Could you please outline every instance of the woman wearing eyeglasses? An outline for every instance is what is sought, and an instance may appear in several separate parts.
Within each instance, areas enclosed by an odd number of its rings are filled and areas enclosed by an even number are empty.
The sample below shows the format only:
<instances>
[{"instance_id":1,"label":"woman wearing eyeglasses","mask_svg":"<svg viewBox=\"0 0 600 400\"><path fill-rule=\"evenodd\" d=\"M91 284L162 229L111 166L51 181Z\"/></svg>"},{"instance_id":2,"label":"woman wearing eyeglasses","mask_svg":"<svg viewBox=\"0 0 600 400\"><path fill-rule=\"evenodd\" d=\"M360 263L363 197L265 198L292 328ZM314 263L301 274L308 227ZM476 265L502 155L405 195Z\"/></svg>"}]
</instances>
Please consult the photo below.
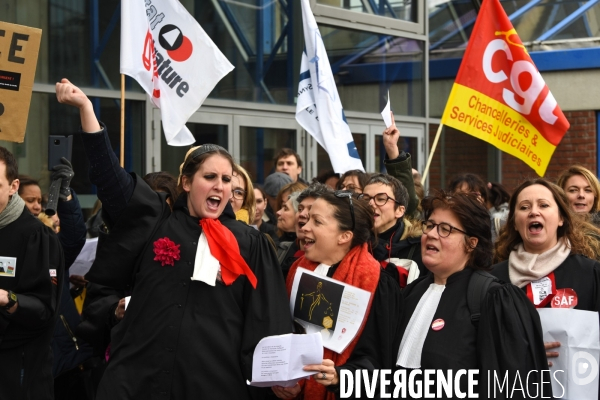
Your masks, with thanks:
<instances>
[{"instance_id":1,"label":"woman wearing eyeglasses","mask_svg":"<svg viewBox=\"0 0 600 400\"><path fill-rule=\"evenodd\" d=\"M399 180L390 175L377 173L371 176L364 188L363 193L358 197L368 202L373 209L374 215L374 225L373 230L377 237L377 241L373 248L373 254L376 259L381 262L384 268L397 277L402 287L428 272L422 262L420 244L422 232L420 224L414 224L405 217L405 212L408 202L409 193Z\"/></svg>"},{"instance_id":2,"label":"woman wearing eyeglasses","mask_svg":"<svg viewBox=\"0 0 600 400\"><path fill-rule=\"evenodd\" d=\"M353 371L357 369L392 368L395 358L393 354L394 345L392 341L396 335L398 324L401 315L402 301L399 285L381 269L379 264L369 252L369 242L373 225L373 212L367 203L354 197L351 191L325 191L321 193L314 193L317 197L310 207L308 220L301 229L304 235L304 255L291 268L287 280L288 294L290 294L295 275L300 267L324 276L358 287L371 293L367 313L357 336L341 354L325 348L322 364L305 366L305 370L316 372L313 376L292 388L273 387L274 392L281 398L300 398L310 400L334 399L339 388L340 369L344 369Z\"/></svg>"},{"instance_id":3,"label":"woman wearing eyeglasses","mask_svg":"<svg viewBox=\"0 0 600 400\"><path fill-rule=\"evenodd\" d=\"M454 375L463 370L478 370L477 380L479 384L471 389L482 398L510 398L511 393L492 396L488 395L488 370L504 380L505 372L512 387L517 372L526 379L530 370L542 370L547 368L539 318L526 296L513 285L494 282L487 288L478 280L480 276L492 283L493 279L489 274L482 275L482 270L488 269L491 263L492 248L489 213L475 195L462 193L450 194L442 192L425 198L422 203L425 217L421 247L423 263L431 273L415 281L403 290L405 305L401 326L401 342L395 353L398 368L407 370L407 375L413 370L435 370L448 376L447 369ZM467 375L458 377L460 390L466 394L469 388ZM529 379L529 391L534 394L532 385L540 382L541 376L533 374ZM445 392L441 398L455 398L456 388L450 393ZM437 377L433 375L434 384L430 390L437 394L435 383ZM550 388L545 388L545 393L550 394ZM423 384L423 374L418 377Z\"/></svg>"},{"instance_id":4,"label":"woman wearing eyeglasses","mask_svg":"<svg viewBox=\"0 0 600 400\"><path fill-rule=\"evenodd\" d=\"M244 222L249 225L254 221L256 206L255 194L251 180L246 170L236 163L234 172L231 180L232 186L232 196L230 201L237 220Z\"/></svg>"}]
</instances>

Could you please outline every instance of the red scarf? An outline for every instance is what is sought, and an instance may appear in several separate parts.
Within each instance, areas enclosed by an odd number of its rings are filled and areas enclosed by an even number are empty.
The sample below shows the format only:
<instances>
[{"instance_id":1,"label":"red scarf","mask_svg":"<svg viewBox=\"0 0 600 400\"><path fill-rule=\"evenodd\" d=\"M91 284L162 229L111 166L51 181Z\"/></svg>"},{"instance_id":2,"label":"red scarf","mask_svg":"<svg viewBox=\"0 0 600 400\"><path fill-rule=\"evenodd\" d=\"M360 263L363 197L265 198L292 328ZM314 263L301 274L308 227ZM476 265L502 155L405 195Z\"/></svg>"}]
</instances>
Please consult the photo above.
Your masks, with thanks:
<instances>
[{"instance_id":1,"label":"red scarf","mask_svg":"<svg viewBox=\"0 0 600 400\"><path fill-rule=\"evenodd\" d=\"M371 294L365 318L355 338L341 354L336 353L324 347L324 359L330 359L334 362L335 366L340 366L346 363L357 343L363 330L366 320L369 314L374 295L378 284L381 270L379 262L375 260L369 251L366 243L360 246L356 246L349 251L343 259L333 274L332 278L367 291ZM303 391L298 397L313 400L335 400L335 394L327 391L325 387L311 378L304 381ZM289 298L297 267L301 267L314 272L319 263L310 261L303 256L292 265L288 274L286 284Z\"/></svg>"},{"instance_id":2,"label":"red scarf","mask_svg":"<svg viewBox=\"0 0 600 400\"><path fill-rule=\"evenodd\" d=\"M226 285L230 285L241 275L245 275L255 289L258 281L256 277L244 259L240 254L238 242L231 231L221 224L220 220L204 218L200 220L200 225L207 239L211 254L219 261L221 268L221 278Z\"/></svg>"}]
</instances>

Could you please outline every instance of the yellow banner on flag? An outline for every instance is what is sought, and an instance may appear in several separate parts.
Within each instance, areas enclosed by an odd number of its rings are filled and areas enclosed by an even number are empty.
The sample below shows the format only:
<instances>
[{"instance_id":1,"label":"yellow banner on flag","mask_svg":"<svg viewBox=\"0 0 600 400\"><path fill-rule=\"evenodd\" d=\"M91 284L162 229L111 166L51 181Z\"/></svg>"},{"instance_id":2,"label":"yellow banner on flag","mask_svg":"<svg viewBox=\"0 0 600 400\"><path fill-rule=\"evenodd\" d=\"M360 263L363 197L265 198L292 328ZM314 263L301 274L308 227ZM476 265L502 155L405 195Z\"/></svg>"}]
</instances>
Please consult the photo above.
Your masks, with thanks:
<instances>
[{"instance_id":1,"label":"yellow banner on flag","mask_svg":"<svg viewBox=\"0 0 600 400\"><path fill-rule=\"evenodd\" d=\"M443 125L449 126L487 142L501 150L520 159L536 171L538 175L543 176L556 147L545 139L538 129L519 113L510 107L488 96L468 87L455 83L452 88L448 103L441 121Z\"/></svg>"},{"instance_id":2,"label":"yellow banner on flag","mask_svg":"<svg viewBox=\"0 0 600 400\"><path fill-rule=\"evenodd\" d=\"M543 176L555 150L569 128L569 124L518 35L502 6L498 0L485 0L482 5L442 118L442 125L447 125L490 143L499 149L522 160L539 174Z\"/></svg>"}]
</instances>

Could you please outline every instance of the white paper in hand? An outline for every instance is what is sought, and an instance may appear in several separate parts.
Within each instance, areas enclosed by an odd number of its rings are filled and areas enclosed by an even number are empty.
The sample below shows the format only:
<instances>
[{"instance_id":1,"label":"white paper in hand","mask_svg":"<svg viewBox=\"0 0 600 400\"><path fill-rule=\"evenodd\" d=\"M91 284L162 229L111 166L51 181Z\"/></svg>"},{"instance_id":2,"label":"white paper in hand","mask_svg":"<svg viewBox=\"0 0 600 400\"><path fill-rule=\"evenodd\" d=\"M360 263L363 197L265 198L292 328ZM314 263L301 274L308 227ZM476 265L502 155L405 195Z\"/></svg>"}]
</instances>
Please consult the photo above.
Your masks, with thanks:
<instances>
[{"instance_id":1,"label":"white paper in hand","mask_svg":"<svg viewBox=\"0 0 600 400\"><path fill-rule=\"evenodd\" d=\"M313 364L321 364L323 359L323 346L320 332L311 334L290 334L265 337L256 346L253 357L252 378L250 385L260 387L270 387L274 386L293 387L301 379L313 375L314 371L304 371L303 366Z\"/></svg>"},{"instance_id":2,"label":"white paper in hand","mask_svg":"<svg viewBox=\"0 0 600 400\"><path fill-rule=\"evenodd\" d=\"M391 127L393 122L391 116L390 97L389 92L388 90L387 99L387 103L385 107L381 113L382 116L385 124L387 128Z\"/></svg>"},{"instance_id":3,"label":"white paper in hand","mask_svg":"<svg viewBox=\"0 0 600 400\"><path fill-rule=\"evenodd\" d=\"M559 352L559 356L551 359L553 366L549 368L553 377L551 379L553 395L557 398L568 400L598 400L599 363L600 359L599 318L598 312L570 309L538 308L543 331L543 342L552 342L557 341L561 343L560 347L553 350Z\"/></svg>"}]
</instances>

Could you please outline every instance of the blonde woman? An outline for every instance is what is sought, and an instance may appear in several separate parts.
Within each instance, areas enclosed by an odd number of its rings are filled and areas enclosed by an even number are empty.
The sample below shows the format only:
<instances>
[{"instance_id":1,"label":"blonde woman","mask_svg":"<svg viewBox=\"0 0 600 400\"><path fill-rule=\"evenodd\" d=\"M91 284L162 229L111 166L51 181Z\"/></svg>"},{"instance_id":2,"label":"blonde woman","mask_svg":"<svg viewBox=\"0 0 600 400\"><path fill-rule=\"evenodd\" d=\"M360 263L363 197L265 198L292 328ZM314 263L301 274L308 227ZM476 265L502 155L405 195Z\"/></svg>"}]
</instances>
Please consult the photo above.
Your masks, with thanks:
<instances>
[{"instance_id":1,"label":"blonde woman","mask_svg":"<svg viewBox=\"0 0 600 400\"><path fill-rule=\"evenodd\" d=\"M246 170L240 165L236 164L234 173L232 177L232 195L230 202L235 213L236 219L249 225L253 223L256 211L256 200L253 186L250 178Z\"/></svg>"},{"instance_id":2,"label":"blonde woman","mask_svg":"<svg viewBox=\"0 0 600 400\"><path fill-rule=\"evenodd\" d=\"M600 227L600 183L594 174L586 168L580 165L573 165L559 176L556 184L563 189L568 199L570 208L576 213L586 216L589 221Z\"/></svg>"}]
</instances>

